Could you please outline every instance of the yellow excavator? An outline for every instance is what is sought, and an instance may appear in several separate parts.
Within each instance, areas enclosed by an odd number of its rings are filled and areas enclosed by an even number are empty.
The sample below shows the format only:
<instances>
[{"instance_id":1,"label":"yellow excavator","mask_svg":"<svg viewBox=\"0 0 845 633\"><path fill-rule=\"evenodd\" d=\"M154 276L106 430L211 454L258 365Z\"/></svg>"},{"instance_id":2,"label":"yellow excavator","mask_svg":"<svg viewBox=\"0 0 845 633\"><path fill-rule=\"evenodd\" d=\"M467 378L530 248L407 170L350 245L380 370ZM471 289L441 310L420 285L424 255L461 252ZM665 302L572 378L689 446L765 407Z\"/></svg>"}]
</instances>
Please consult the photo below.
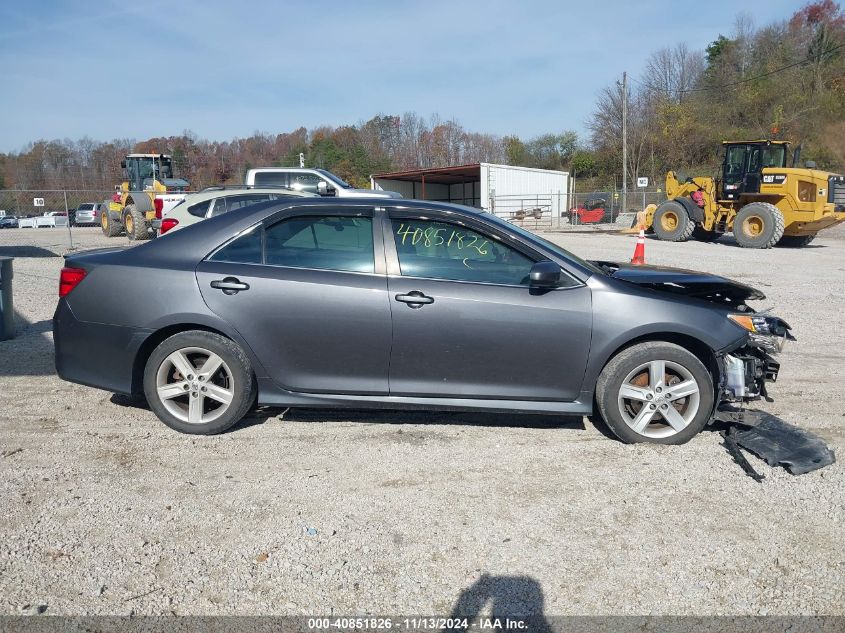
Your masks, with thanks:
<instances>
[{"instance_id":1,"label":"yellow excavator","mask_svg":"<svg viewBox=\"0 0 845 633\"><path fill-rule=\"evenodd\" d=\"M111 199L104 202L100 220L103 233L110 238L116 236L125 231L128 240L144 240L152 237L151 224L156 214L173 206L183 198L190 185L186 180L172 177L172 157L164 154L129 154L121 162L121 167L125 172L125 180L115 188L115 194Z\"/></svg>"},{"instance_id":2,"label":"yellow excavator","mask_svg":"<svg viewBox=\"0 0 845 633\"><path fill-rule=\"evenodd\" d=\"M799 167L800 144L792 155L792 166L787 166L790 145L786 141L757 140L724 143L724 158L720 177L680 177L670 170L666 177L666 191L668 200L647 211L644 225L662 240L680 242L692 239L710 242L731 231L739 245L748 248L770 248L776 245L789 246L803 246L809 244L820 231L845 221L845 177L818 169L813 162L807 161L804 167Z\"/></svg>"}]
</instances>

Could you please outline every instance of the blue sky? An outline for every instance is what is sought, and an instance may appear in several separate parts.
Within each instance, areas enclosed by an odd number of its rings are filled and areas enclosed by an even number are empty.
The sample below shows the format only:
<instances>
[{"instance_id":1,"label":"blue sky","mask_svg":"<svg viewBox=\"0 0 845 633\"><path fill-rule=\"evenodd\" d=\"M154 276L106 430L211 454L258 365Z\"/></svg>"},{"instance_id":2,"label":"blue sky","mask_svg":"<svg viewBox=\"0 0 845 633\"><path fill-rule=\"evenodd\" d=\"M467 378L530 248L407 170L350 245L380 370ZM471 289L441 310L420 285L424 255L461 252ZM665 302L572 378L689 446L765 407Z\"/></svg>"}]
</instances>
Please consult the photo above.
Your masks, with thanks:
<instances>
[{"instance_id":1,"label":"blue sky","mask_svg":"<svg viewBox=\"0 0 845 633\"><path fill-rule=\"evenodd\" d=\"M805 2L780 0L708 1L705 10L700 2L644 2L462 1L458 0L325 2L285 1L198 2L177 0L132 2L36 0L1 4L0 16L0 151L20 150L27 142L43 138L137 138L178 134L187 129L209 139L224 140L258 131L276 133L304 126L354 124L379 113L400 114L407 111L456 119L470 130L529 137L547 131L584 130L596 93L626 70L637 76L651 51L682 41L701 49L720 33L729 34L738 11L750 13L758 26L788 17Z\"/></svg>"}]
</instances>

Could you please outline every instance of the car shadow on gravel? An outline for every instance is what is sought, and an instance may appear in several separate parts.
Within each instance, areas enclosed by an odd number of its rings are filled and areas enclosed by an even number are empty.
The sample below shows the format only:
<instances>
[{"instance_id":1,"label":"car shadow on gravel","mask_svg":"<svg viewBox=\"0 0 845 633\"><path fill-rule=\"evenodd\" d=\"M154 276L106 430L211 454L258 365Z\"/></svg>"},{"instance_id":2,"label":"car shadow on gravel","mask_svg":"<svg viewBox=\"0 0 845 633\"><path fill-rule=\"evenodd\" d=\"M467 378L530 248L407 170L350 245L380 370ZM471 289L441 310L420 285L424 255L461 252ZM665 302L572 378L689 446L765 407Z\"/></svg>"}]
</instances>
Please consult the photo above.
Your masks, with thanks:
<instances>
[{"instance_id":1,"label":"car shadow on gravel","mask_svg":"<svg viewBox=\"0 0 845 633\"><path fill-rule=\"evenodd\" d=\"M48 257L59 257L62 255L59 252L38 246L26 245L16 245L12 246L6 245L0 245L0 256L24 258L23 257L43 258Z\"/></svg>"},{"instance_id":2,"label":"car shadow on gravel","mask_svg":"<svg viewBox=\"0 0 845 633\"><path fill-rule=\"evenodd\" d=\"M586 430L582 416L501 413L487 412L460 413L435 411L329 409L300 409L258 406L242 420L224 433L233 433L272 421L314 423L359 422L365 424L384 424L403 425L407 424L456 425L467 426ZM114 393L109 400L113 405L150 410L144 397L139 395L130 396ZM606 435L610 432L602 430Z\"/></svg>"},{"instance_id":3,"label":"car shadow on gravel","mask_svg":"<svg viewBox=\"0 0 845 633\"><path fill-rule=\"evenodd\" d=\"M55 374L54 353L54 348L52 340L47 334L52 331L52 319L47 319L35 322L30 322L16 311L15 316L15 337L5 341L0 341L0 377L17 376L42 376Z\"/></svg>"},{"instance_id":4,"label":"car shadow on gravel","mask_svg":"<svg viewBox=\"0 0 845 633\"><path fill-rule=\"evenodd\" d=\"M234 432L273 420L288 422L323 423L346 422L358 422L368 424L420 424L492 427L536 428L550 428L584 430L585 426L582 416L565 415L522 414L489 412L456 412L401 410L317 409L298 408L258 407L228 432Z\"/></svg>"}]
</instances>

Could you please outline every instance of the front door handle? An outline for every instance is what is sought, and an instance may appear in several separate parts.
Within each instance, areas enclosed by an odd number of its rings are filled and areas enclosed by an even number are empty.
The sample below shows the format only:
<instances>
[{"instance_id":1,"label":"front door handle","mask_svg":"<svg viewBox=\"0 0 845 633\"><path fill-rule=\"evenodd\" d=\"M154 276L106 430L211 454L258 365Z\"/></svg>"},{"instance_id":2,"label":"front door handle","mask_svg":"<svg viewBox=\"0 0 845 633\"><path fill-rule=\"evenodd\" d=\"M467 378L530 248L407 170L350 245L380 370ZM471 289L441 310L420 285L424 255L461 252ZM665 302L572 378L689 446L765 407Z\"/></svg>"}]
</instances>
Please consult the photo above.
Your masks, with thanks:
<instances>
[{"instance_id":1,"label":"front door handle","mask_svg":"<svg viewBox=\"0 0 845 633\"><path fill-rule=\"evenodd\" d=\"M240 280L234 277L227 277L223 279L211 281L210 285L212 288L222 290L225 295L233 295L240 291L248 290L250 286L246 283L240 282Z\"/></svg>"},{"instance_id":2,"label":"front door handle","mask_svg":"<svg viewBox=\"0 0 845 633\"><path fill-rule=\"evenodd\" d=\"M412 308L419 308L426 304L430 304L434 302L434 298L425 295L419 291L413 291L407 294L398 294L394 297L396 301L407 303Z\"/></svg>"}]
</instances>

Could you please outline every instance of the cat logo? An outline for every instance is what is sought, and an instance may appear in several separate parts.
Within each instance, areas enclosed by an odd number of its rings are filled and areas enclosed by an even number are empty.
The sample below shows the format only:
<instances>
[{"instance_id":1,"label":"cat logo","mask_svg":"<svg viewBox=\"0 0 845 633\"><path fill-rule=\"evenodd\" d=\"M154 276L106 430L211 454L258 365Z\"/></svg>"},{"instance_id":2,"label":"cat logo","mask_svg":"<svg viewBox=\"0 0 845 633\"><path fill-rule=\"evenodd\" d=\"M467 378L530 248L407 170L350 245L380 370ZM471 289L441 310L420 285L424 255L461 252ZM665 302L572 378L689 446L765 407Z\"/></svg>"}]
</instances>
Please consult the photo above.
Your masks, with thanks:
<instances>
[{"instance_id":1,"label":"cat logo","mask_svg":"<svg viewBox=\"0 0 845 633\"><path fill-rule=\"evenodd\" d=\"M763 184L775 184L782 185L786 180L787 176L784 174L764 174L762 178Z\"/></svg>"}]
</instances>

